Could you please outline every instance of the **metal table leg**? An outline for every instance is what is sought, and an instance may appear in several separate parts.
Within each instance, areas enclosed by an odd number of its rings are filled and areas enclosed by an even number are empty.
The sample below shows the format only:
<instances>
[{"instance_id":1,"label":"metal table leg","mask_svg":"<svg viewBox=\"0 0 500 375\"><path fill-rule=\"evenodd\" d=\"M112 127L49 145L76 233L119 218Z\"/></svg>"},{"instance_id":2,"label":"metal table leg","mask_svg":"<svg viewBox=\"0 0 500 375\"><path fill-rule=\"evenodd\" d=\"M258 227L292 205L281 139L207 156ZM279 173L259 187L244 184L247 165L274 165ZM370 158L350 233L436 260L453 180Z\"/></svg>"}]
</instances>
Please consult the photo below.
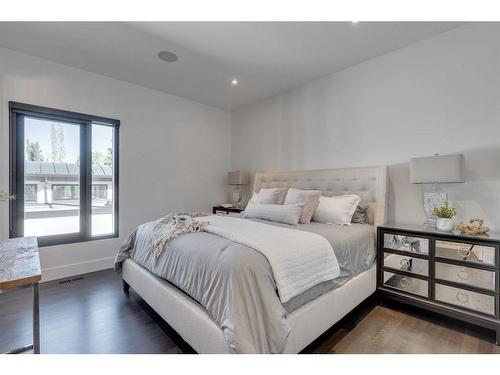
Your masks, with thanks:
<instances>
[{"instance_id":1,"label":"metal table leg","mask_svg":"<svg viewBox=\"0 0 500 375\"><path fill-rule=\"evenodd\" d=\"M33 345L31 344L27 345L25 345L25 346L9 350L9 351L2 353L3 354L18 354L23 352L29 350L33 349Z\"/></svg>"},{"instance_id":2,"label":"metal table leg","mask_svg":"<svg viewBox=\"0 0 500 375\"><path fill-rule=\"evenodd\" d=\"M40 330L39 307L39 283L37 282L32 284L33 288L33 344L26 345L22 347L10 350L3 354L16 354L21 353L25 351L33 349L34 354L40 354Z\"/></svg>"},{"instance_id":3,"label":"metal table leg","mask_svg":"<svg viewBox=\"0 0 500 375\"><path fill-rule=\"evenodd\" d=\"M33 344L34 354L40 354L40 328L39 305L39 283L37 282L33 284Z\"/></svg>"}]
</instances>

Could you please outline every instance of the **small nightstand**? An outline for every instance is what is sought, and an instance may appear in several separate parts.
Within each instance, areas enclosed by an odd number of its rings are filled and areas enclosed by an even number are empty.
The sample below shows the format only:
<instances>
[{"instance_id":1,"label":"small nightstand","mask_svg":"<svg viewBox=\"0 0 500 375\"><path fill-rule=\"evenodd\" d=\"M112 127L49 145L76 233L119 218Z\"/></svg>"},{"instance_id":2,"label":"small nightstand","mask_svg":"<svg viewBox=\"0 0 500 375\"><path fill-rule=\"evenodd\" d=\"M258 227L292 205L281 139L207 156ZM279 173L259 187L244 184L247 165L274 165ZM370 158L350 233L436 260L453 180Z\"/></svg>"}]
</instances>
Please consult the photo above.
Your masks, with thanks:
<instances>
[{"instance_id":1,"label":"small nightstand","mask_svg":"<svg viewBox=\"0 0 500 375\"><path fill-rule=\"evenodd\" d=\"M240 208L232 207L227 208L220 206L213 206L213 214L222 213L228 214L233 213L240 213L244 211L244 208Z\"/></svg>"},{"instance_id":2,"label":"small nightstand","mask_svg":"<svg viewBox=\"0 0 500 375\"><path fill-rule=\"evenodd\" d=\"M435 229L415 226L395 225L388 224L377 228L378 267L377 280L377 289L381 298L387 298L412 305L447 316L491 329L496 331L496 343L500 346L500 234L491 233L487 236L474 236L456 233L440 232Z\"/></svg>"}]
</instances>

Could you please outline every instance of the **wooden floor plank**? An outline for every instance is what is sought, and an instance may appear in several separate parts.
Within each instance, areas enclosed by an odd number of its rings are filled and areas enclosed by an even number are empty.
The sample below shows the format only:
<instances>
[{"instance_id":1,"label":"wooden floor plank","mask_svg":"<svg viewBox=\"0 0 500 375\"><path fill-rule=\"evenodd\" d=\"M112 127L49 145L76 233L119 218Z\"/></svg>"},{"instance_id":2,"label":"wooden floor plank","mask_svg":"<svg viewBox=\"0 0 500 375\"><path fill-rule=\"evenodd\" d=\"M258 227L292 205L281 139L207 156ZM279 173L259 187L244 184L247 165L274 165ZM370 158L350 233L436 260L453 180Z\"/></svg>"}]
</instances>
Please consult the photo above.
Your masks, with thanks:
<instances>
[{"instance_id":1,"label":"wooden floor plank","mask_svg":"<svg viewBox=\"0 0 500 375\"><path fill-rule=\"evenodd\" d=\"M132 290L128 296L122 292L121 278L110 270L106 270L74 278L70 281L42 283L40 289L41 317L41 353L194 353L193 349L188 345L139 297ZM500 353L500 348L494 344L495 334L491 331L392 303L384 306L377 306L376 299L371 298L352 312L305 349L303 353L335 353L339 354L362 353ZM24 288L0 294L0 353L31 342L31 288Z\"/></svg>"}]
</instances>

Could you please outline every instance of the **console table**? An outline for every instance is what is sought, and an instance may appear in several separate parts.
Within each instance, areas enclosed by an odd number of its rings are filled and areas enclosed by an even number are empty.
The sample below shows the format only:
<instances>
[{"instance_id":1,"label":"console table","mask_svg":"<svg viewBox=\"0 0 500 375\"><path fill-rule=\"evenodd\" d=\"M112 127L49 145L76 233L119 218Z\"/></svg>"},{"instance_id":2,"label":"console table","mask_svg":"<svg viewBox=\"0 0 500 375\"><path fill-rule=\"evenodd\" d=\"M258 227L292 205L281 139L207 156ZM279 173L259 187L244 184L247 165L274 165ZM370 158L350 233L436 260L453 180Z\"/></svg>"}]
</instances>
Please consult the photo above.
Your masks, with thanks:
<instances>
[{"instance_id":1,"label":"console table","mask_svg":"<svg viewBox=\"0 0 500 375\"><path fill-rule=\"evenodd\" d=\"M13 349L6 353L10 354L18 353L32 349L36 355L40 353L40 336L39 313L39 283L41 279L41 271L37 239L34 237L26 237L22 238L15 238L0 242L0 289L10 289L30 285L33 287L33 343L19 348Z\"/></svg>"}]
</instances>

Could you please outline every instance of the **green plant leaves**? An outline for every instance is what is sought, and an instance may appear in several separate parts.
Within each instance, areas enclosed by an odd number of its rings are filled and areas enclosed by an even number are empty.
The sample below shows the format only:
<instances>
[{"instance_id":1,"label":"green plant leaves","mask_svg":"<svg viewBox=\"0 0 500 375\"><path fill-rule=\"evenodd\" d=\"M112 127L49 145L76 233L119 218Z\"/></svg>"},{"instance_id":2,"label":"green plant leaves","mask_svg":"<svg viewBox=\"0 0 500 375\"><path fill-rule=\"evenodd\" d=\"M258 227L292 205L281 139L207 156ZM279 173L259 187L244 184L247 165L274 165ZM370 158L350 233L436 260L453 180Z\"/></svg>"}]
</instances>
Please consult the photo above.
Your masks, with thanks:
<instances>
[{"instance_id":1,"label":"green plant leaves","mask_svg":"<svg viewBox=\"0 0 500 375\"><path fill-rule=\"evenodd\" d=\"M456 209L454 208L450 208L448 205L448 201L445 201L442 207L434 207L433 211L432 212L433 215L439 218L446 218L450 219L454 217L456 214Z\"/></svg>"}]
</instances>

